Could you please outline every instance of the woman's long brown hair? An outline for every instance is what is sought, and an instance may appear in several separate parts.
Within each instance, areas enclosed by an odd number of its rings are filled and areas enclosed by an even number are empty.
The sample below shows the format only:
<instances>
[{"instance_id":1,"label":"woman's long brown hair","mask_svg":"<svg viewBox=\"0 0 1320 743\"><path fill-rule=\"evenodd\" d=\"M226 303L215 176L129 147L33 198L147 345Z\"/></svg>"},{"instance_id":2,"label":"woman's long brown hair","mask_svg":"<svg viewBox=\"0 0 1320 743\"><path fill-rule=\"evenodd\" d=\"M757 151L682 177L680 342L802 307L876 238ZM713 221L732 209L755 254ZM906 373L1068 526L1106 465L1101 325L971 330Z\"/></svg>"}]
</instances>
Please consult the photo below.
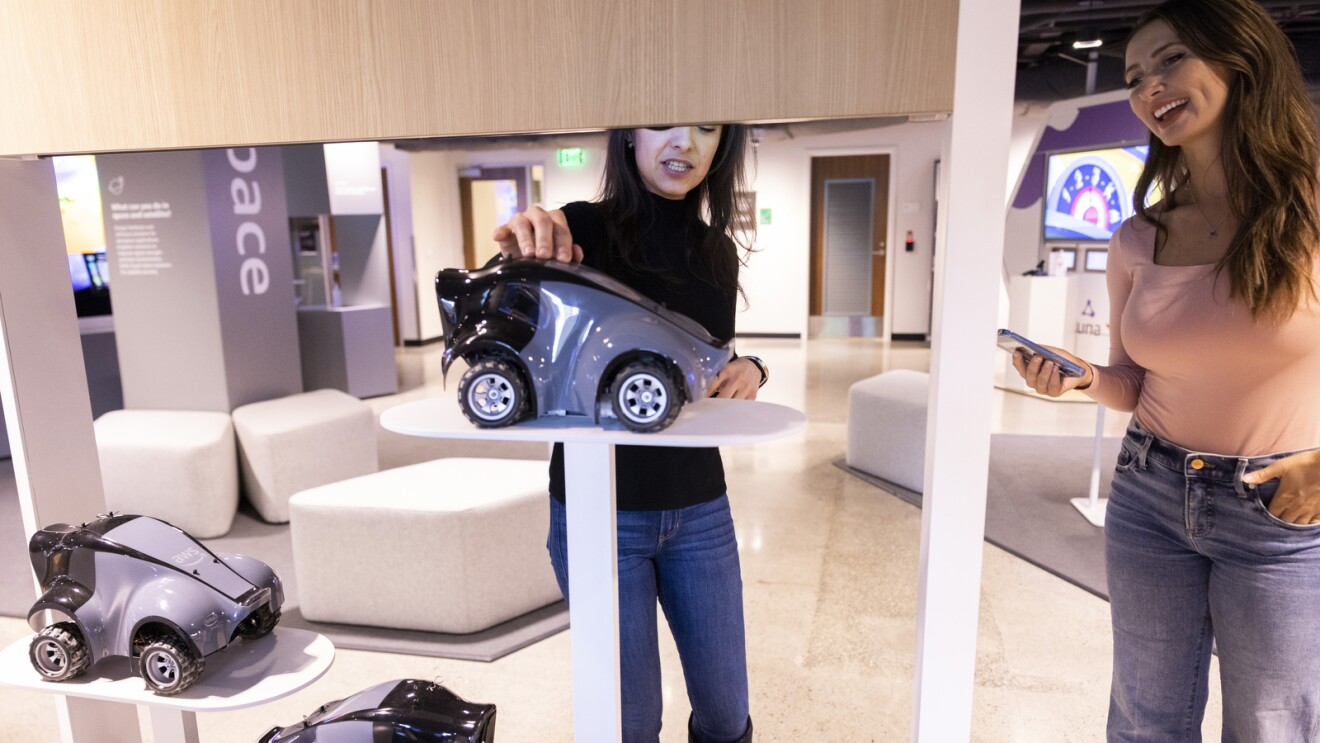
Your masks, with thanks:
<instances>
[{"instance_id":1,"label":"woman's long brown hair","mask_svg":"<svg viewBox=\"0 0 1320 743\"><path fill-rule=\"evenodd\" d=\"M1320 217L1317 213L1317 168L1319 157L1315 118L1292 45L1262 7L1251 0L1170 0L1141 16L1133 32L1157 20L1164 20L1197 56L1227 69L1231 77L1226 105L1222 161L1226 174L1230 207L1240 226L1216 270L1229 276L1231 296L1244 302L1256 321L1285 321L1304 301L1317 299L1311 271L1320 242ZM1152 185L1157 182L1165 195L1163 209L1176 208L1172 195L1189 180L1179 147L1167 147L1152 132L1149 155L1134 191L1134 208L1139 217L1157 227L1159 240L1167 239L1167 229L1145 205Z\"/></svg>"}]
</instances>

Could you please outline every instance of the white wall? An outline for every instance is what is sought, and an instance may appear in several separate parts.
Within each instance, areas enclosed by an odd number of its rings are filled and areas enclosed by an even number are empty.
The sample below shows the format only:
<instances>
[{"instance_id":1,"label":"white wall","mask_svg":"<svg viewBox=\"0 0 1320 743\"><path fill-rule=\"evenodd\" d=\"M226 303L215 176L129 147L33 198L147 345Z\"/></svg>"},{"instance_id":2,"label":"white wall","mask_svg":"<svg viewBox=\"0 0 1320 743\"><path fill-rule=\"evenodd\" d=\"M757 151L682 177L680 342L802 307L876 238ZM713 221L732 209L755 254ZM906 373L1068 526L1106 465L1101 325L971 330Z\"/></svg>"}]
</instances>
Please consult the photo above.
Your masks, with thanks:
<instances>
[{"instance_id":1,"label":"white wall","mask_svg":"<svg viewBox=\"0 0 1320 743\"><path fill-rule=\"evenodd\" d=\"M891 333L927 335L930 325L930 301L934 232L934 164L948 130L948 121L902 124L874 129L763 141L758 148L755 186L758 208L772 208L772 224L759 226L757 250L742 278L750 304L739 320L739 333L806 333L809 291L811 157L885 152L891 155L891 196L887 301L892 309L885 321ZM911 254L902 250L906 230L914 232L915 250Z\"/></svg>"},{"instance_id":2,"label":"white wall","mask_svg":"<svg viewBox=\"0 0 1320 743\"><path fill-rule=\"evenodd\" d=\"M393 145L381 144L380 149L380 162L386 173L389 192L387 205L393 249L394 272L396 285L395 306L401 340L419 340L418 284L415 266L411 186L411 159L408 153L397 150Z\"/></svg>"}]
</instances>

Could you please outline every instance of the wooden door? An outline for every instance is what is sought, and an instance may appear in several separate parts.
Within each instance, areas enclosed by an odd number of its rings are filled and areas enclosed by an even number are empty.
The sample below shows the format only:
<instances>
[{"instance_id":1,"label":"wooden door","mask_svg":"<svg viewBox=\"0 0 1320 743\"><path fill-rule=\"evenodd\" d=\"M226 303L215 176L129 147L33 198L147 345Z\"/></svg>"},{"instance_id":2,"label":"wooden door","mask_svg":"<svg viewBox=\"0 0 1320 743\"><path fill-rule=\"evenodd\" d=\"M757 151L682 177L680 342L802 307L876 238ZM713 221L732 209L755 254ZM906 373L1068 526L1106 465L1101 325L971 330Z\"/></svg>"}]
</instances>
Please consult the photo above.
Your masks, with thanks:
<instances>
[{"instance_id":1,"label":"wooden door","mask_svg":"<svg viewBox=\"0 0 1320 743\"><path fill-rule=\"evenodd\" d=\"M869 208L873 217L870 221L869 314L876 317L883 316L885 305L885 279L888 227L888 193L890 158L887 154L874 155L813 157L810 232L810 314L814 316L825 314L827 305L827 257L830 252L828 242L839 230L830 228L851 217L864 217L864 212L850 214L839 209L850 209L849 202L836 196L855 196L869 188L871 194ZM858 314L866 314L868 308L860 307ZM867 205L858 203L856 209L864 209Z\"/></svg>"}]
</instances>

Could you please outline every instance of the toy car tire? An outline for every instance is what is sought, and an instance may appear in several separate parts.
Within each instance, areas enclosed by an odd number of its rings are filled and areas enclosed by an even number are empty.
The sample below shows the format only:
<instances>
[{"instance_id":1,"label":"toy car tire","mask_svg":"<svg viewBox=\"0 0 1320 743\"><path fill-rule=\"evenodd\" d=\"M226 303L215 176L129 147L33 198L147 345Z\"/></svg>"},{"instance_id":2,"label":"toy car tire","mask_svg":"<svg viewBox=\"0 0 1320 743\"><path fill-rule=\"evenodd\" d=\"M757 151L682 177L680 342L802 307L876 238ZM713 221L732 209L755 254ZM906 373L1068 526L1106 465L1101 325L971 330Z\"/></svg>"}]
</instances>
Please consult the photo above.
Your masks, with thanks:
<instances>
[{"instance_id":1,"label":"toy car tire","mask_svg":"<svg viewBox=\"0 0 1320 743\"><path fill-rule=\"evenodd\" d=\"M271 610L269 606L262 606L245 620L238 629L239 635L247 639L254 639L262 637L271 632L278 624L282 613L278 610Z\"/></svg>"},{"instance_id":2,"label":"toy car tire","mask_svg":"<svg viewBox=\"0 0 1320 743\"><path fill-rule=\"evenodd\" d=\"M527 390L520 374L512 364L499 359L487 359L476 363L465 373L460 382L458 391L461 409L466 417L479 427L492 428L510 425L523 417L527 407Z\"/></svg>"},{"instance_id":3,"label":"toy car tire","mask_svg":"<svg viewBox=\"0 0 1320 743\"><path fill-rule=\"evenodd\" d=\"M76 625L70 622L61 622L49 626L40 631L32 640L29 650L29 657L33 666L45 680L57 682L72 679L83 673L90 666L90 656L86 645Z\"/></svg>"},{"instance_id":4,"label":"toy car tire","mask_svg":"<svg viewBox=\"0 0 1320 743\"><path fill-rule=\"evenodd\" d=\"M195 657L184 642L173 636L162 636L152 639L143 649L139 659L140 673L150 690L161 696L170 696L181 692L195 683L202 674L204 667L204 661Z\"/></svg>"},{"instance_id":5,"label":"toy car tire","mask_svg":"<svg viewBox=\"0 0 1320 743\"><path fill-rule=\"evenodd\" d=\"M640 361L627 364L615 375L611 391L611 399L616 417L629 429L635 432L653 432L665 429L676 419L684 404L683 393L666 369L654 362Z\"/></svg>"}]
</instances>

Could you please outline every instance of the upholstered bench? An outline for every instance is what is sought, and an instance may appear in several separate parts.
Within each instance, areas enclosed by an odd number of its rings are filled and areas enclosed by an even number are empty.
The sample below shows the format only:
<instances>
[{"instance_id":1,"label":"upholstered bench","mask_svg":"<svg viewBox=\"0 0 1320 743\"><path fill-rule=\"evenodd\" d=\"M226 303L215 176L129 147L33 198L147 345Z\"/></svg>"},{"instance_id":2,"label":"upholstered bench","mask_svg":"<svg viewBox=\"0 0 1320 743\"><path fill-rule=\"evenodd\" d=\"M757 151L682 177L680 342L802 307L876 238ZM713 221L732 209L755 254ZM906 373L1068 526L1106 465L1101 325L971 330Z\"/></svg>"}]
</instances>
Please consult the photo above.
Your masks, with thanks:
<instances>
[{"instance_id":1,"label":"upholstered bench","mask_svg":"<svg viewBox=\"0 0 1320 743\"><path fill-rule=\"evenodd\" d=\"M218 537L229 531L238 505L238 470L233 429L228 413L204 411L136 410L110 411L95 421L94 427L107 507L114 511L151 516L169 522L198 538Z\"/></svg>"},{"instance_id":2,"label":"upholstered bench","mask_svg":"<svg viewBox=\"0 0 1320 743\"><path fill-rule=\"evenodd\" d=\"M313 621L462 634L483 630L561 599L545 547L548 522L548 469L546 461L492 459L448 458L388 470L300 492L289 501L298 604L304 618Z\"/></svg>"},{"instance_id":3,"label":"upholstered bench","mask_svg":"<svg viewBox=\"0 0 1320 743\"><path fill-rule=\"evenodd\" d=\"M916 492L923 492L929 382L929 375L923 372L908 370L893 370L858 382L850 386L848 401L846 461L849 466Z\"/></svg>"},{"instance_id":4,"label":"upholstered bench","mask_svg":"<svg viewBox=\"0 0 1320 743\"><path fill-rule=\"evenodd\" d=\"M378 463L374 412L369 405L343 392L328 389L308 392L242 406L233 411L232 418L239 449L239 461L244 493L264 520L275 524L289 521L288 498L298 491L377 471Z\"/></svg>"}]
</instances>

